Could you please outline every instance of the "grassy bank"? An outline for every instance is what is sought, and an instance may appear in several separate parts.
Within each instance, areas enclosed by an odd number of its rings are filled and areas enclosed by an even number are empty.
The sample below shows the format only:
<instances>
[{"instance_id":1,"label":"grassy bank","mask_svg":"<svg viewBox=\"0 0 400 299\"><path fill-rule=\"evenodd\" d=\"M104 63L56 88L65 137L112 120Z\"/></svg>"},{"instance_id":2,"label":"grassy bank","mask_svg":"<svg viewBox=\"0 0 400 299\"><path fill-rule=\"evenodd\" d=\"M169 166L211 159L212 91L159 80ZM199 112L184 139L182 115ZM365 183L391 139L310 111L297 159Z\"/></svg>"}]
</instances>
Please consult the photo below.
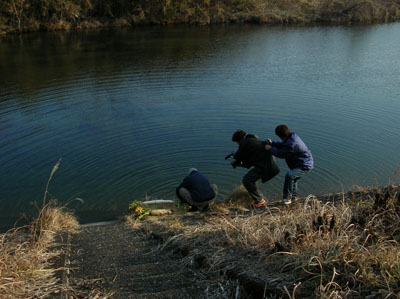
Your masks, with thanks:
<instances>
[{"instance_id":1,"label":"grassy bank","mask_svg":"<svg viewBox=\"0 0 400 299\"><path fill-rule=\"evenodd\" d=\"M62 208L58 207L53 202L47 204L40 210L39 217L28 226L10 230L0 237L0 289L2 298L43 298L47 297L51 294L60 293L64 287L55 276L56 271L61 269L55 268L53 262L62 252L56 249L54 238L58 233L66 231L73 232L78 226L76 219L68 212Z\"/></svg>"},{"instance_id":2,"label":"grassy bank","mask_svg":"<svg viewBox=\"0 0 400 299\"><path fill-rule=\"evenodd\" d=\"M60 159L53 168L49 177L41 205L38 209L38 213L37 217L33 219L29 225L16 228L10 230L0 236L0 288L1 298L46 298L53 294L60 293L65 287L56 276L56 272L62 269L55 268L55 263L62 252L61 250L56 248L55 237L63 232L71 233L75 232L78 227L78 223L75 217L63 207L58 207L56 201L47 199L49 184L60 163Z\"/></svg>"},{"instance_id":3,"label":"grassy bank","mask_svg":"<svg viewBox=\"0 0 400 299\"><path fill-rule=\"evenodd\" d=\"M214 205L212 211L201 221L187 222L178 217L162 221L158 220L157 224L166 230L173 231L173 235L169 240L170 244L182 248L194 255L200 254L206 259L209 266L217 271L221 269L233 269L262 281L265 285L265 289L278 291L275 295L291 298L397 298L400 294L400 223L399 186L391 186L385 189L365 190L323 197L310 196L290 207L271 206L261 213L239 212L249 199L244 189L237 189L226 202Z\"/></svg>"},{"instance_id":4,"label":"grassy bank","mask_svg":"<svg viewBox=\"0 0 400 299\"><path fill-rule=\"evenodd\" d=\"M282 24L323 22L337 24L368 23L399 21L400 17L400 2L396 0L258 0L196 0L192 1L182 0L178 1L164 0L138 0L134 1L122 0L117 1L107 0L88 0L84 1L72 0L2 0L0 6L0 31L4 33L13 32L47 30L55 30L75 28L94 28L106 26L127 26L149 24L203 24L231 22L278 23Z\"/></svg>"}]
</instances>

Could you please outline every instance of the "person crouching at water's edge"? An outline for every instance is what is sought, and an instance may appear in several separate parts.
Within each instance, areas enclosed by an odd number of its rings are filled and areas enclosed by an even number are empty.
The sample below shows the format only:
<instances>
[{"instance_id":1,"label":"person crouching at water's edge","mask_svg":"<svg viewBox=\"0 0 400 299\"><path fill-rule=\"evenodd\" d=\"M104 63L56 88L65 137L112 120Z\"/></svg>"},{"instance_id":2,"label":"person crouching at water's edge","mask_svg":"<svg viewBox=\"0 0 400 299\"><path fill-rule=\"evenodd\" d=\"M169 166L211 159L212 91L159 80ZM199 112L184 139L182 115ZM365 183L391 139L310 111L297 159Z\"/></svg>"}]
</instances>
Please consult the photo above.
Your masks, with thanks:
<instances>
[{"instance_id":1,"label":"person crouching at water's edge","mask_svg":"<svg viewBox=\"0 0 400 299\"><path fill-rule=\"evenodd\" d=\"M257 181L260 179L263 184L278 174L280 170L275 161L274 157L269 152L265 151L266 142L259 139L256 135L250 134L242 130L236 130L232 137L232 141L238 144L238 149L233 156L234 160L231 165L235 168L239 166L247 168L252 168L243 178L242 182L244 186L254 200L252 206L256 208L266 206L267 203L259 188Z\"/></svg>"},{"instance_id":2,"label":"person crouching at water's edge","mask_svg":"<svg viewBox=\"0 0 400 299\"><path fill-rule=\"evenodd\" d=\"M217 185L209 183L208 179L195 168L190 168L188 174L184 179L182 183L178 186L176 190L176 194L180 201L188 204L195 208L193 210L198 209L202 211L205 211L210 203L216 199L218 192Z\"/></svg>"},{"instance_id":3,"label":"person crouching at water's edge","mask_svg":"<svg viewBox=\"0 0 400 299\"><path fill-rule=\"evenodd\" d=\"M305 173L314 168L314 160L311 152L299 136L295 133L291 131L287 125L282 124L275 128L275 133L283 142L274 142L269 138L265 147L266 151L279 158L284 158L290 170L286 173L283 190L283 198L282 200L283 204L291 204L292 200L296 200L297 192L297 182Z\"/></svg>"}]
</instances>

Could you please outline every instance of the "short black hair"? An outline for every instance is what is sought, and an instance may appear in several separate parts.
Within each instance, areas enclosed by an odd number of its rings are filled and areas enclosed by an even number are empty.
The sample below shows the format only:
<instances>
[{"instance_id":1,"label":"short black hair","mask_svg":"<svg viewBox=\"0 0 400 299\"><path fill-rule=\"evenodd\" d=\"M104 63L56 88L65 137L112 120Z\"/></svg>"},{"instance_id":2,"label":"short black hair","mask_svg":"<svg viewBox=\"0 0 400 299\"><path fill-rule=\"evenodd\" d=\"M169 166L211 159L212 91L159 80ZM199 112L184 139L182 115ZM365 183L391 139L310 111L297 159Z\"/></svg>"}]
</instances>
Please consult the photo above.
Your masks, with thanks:
<instances>
[{"instance_id":1,"label":"short black hair","mask_svg":"<svg viewBox=\"0 0 400 299\"><path fill-rule=\"evenodd\" d=\"M247 133L244 131L239 129L237 130L236 130L232 137L232 141L235 142L239 142L243 140Z\"/></svg>"},{"instance_id":2,"label":"short black hair","mask_svg":"<svg viewBox=\"0 0 400 299\"><path fill-rule=\"evenodd\" d=\"M292 132L288 126L284 124L280 124L282 125L278 125L275 129L275 134L282 139L285 139L291 136L292 134Z\"/></svg>"}]
</instances>

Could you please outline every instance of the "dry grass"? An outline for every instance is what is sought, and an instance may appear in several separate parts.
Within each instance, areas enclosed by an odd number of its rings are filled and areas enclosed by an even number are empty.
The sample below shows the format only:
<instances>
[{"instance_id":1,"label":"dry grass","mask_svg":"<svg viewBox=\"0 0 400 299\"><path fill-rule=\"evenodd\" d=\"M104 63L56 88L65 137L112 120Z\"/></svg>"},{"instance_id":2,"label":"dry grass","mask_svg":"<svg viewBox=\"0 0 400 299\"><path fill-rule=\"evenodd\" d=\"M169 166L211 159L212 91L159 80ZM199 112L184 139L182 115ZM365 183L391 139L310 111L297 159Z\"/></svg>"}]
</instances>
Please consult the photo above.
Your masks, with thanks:
<instances>
[{"instance_id":1,"label":"dry grass","mask_svg":"<svg viewBox=\"0 0 400 299\"><path fill-rule=\"evenodd\" d=\"M77 227L77 223L71 214L59 208L48 204L42 211L40 220L42 228L38 231L38 235L26 234L24 228L17 229L13 229L2 235L0 241L0 290L4 298L43 298L52 293L60 292L63 288L53 274L60 269L53 269L50 260L58 256L62 252L51 248L54 244L54 235L61 231L71 231Z\"/></svg>"},{"instance_id":2,"label":"dry grass","mask_svg":"<svg viewBox=\"0 0 400 299\"><path fill-rule=\"evenodd\" d=\"M132 10L131 19L132 24L151 23L164 24L175 23L204 24L228 22L279 23L283 24L323 22L336 23L366 23L394 21L400 19L400 5L397 1L383 0L272 0L232 0L218 1L202 0L188 1L184 0L178 1L164 0L156 3L149 1L139 1Z\"/></svg>"},{"instance_id":3,"label":"dry grass","mask_svg":"<svg viewBox=\"0 0 400 299\"><path fill-rule=\"evenodd\" d=\"M239 6L239 16L245 21L251 21L263 23L310 23L314 22L345 23L363 23L388 22L398 20L400 16L400 7L398 2L394 1L360 0L351 0L347 1L339 0L285 0L281 1L271 0L250 0L248 1L242 1L242 6Z\"/></svg>"},{"instance_id":4,"label":"dry grass","mask_svg":"<svg viewBox=\"0 0 400 299\"><path fill-rule=\"evenodd\" d=\"M182 232L170 239L170 243L184 245L191 244L196 254L200 252L206 256L210 264L215 267L238 267L243 271L268 282L274 280L283 292L293 297L346 298L351 297L356 298L374 294L383 298L394 298L400 294L400 213L398 187L392 186L385 191L376 189L372 192L358 192L356 197L343 197L339 202L323 202L314 196L310 196L292 207L271 208L260 214L247 213L247 214L214 217L205 222L185 226ZM235 200L240 203L240 189ZM227 209L232 202L223 205Z\"/></svg>"},{"instance_id":5,"label":"dry grass","mask_svg":"<svg viewBox=\"0 0 400 299\"><path fill-rule=\"evenodd\" d=\"M21 1L5 0L4 4L0 5L0 33L27 31L34 31L45 29L49 31L76 28L96 28L105 26L118 27L140 24L203 24L237 22L296 24L323 22L337 24L372 23L392 22L400 20L400 3L396 0L237 0L187 0L173 1L169 0L151 1L144 0L132 1L122 0L117 2L110 0L89 0L85 1L67 0L46 3L42 1L28 0ZM25 4L18 9L12 4L16 2Z\"/></svg>"},{"instance_id":6,"label":"dry grass","mask_svg":"<svg viewBox=\"0 0 400 299\"><path fill-rule=\"evenodd\" d=\"M43 298L47 297L51 294L58 293L64 288L55 276L55 272L61 269L54 269L51 260L60 255L61 251L54 249L54 238L57 233L64 232L74 232L78 226L78 222L72 214L63 207L57 207L55 200L48 202L46 198L48 185L47 185L41 209L40 208L38 217L28 226L11 229L0 237L0 292L2 298ZM49 182L57 169L59 164L57 163L50 176Z\"/></svg>"}]
</instances>

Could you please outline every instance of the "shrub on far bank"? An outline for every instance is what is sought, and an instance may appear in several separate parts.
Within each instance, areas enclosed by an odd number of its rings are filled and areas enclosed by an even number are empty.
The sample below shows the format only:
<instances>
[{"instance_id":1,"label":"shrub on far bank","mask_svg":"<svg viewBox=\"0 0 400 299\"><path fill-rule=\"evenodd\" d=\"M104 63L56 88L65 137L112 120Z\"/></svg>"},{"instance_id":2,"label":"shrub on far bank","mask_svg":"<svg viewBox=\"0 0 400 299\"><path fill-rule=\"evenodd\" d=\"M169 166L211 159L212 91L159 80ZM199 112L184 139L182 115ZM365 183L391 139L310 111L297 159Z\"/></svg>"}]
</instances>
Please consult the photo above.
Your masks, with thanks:
<instances>
[{"instance_id":1,"label":"shrub on far bank","mask_svg":"<svg viewBox=\"0 0 400 299\"><path fill-rule=\"evenodd\" d=\"M71 0L3 0L0 4L0 32L13 32L47 30L57 30L75 28L89 28L107 26L126 26L152 24L202 24L238 22L294 24L320 22L338 24L392 22L400 19L400 2L393 0L284 0L279 1L273 0L184 0L175 1L167 0L156 1L150 0L138 0L134 1L124 0L117 1L107 0L89 0L85 1Z\"/></svg>"}]
</instances>

